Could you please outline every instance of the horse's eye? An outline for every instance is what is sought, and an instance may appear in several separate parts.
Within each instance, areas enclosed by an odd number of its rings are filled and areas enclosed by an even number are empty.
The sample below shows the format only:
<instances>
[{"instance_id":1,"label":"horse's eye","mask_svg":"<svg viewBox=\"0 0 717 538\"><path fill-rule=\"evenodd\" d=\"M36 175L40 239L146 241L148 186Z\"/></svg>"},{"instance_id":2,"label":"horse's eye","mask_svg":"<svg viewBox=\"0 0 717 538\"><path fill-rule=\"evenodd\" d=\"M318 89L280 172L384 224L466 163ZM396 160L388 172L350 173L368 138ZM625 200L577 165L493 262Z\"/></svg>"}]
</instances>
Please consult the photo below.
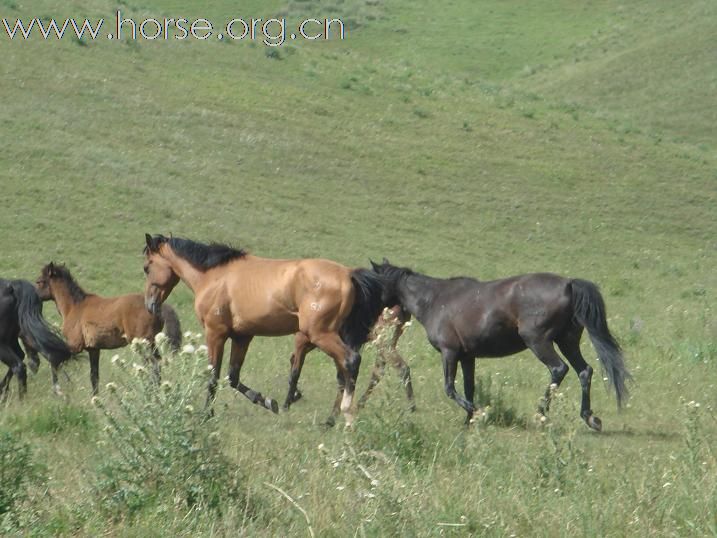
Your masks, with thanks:
<instances>
[{"instance_id":1,"label":"horse's eye","mask_svg":"<svg viewBox=\"0 0 717 538\"><path fill-rule=\"evenodd\" d=\"M143 270L145 274L146 275L147 275L149 271L149 267L148 266L144 266Z\"/></svg>"}]
</instances>

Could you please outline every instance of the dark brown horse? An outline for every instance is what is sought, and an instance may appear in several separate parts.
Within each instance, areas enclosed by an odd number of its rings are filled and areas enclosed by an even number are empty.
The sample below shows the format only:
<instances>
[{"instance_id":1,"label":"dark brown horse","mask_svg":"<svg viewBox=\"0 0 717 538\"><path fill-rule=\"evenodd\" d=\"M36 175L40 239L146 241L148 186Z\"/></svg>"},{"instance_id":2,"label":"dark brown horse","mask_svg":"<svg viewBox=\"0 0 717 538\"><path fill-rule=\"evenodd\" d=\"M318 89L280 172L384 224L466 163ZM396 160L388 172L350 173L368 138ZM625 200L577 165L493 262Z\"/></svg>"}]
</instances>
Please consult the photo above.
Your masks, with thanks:
<instances>
[{"instance_id":1,"label":"dark brown horse","mask_svg":"<svg viewBox=\"0 0 717 538\"><path fill-rule=\"evenodd\" d=\"M582 387L581 416L590 428L601 430L601 420L594 415L590 405L590 389L593 370L583 358L579 346L583 328L587 330L610 382L615 390L619 407L628 397L626 383L631 377L625 366L620 348L608 329L603 299L596 285L585 280L564 278L553 274L538 273L485 282L463 277L444 279L433 278L390 264L385 258L381 265L373 264L374 270L385 278L384 302L389 305L398 305L415 317L425 327L429 343L442 354L446 394L466 410L469 422L475 411L473 400L475 387L475 359L479 357L504 357L529 348L550 371L552 381L538 410L542 415L549 409L552 386L559 387L569 368L554 349L555 343L577 373ZM462 370L466 398L461 397L454 388L458 362Z\"/></svg>"},{"instance_id":2,"label":"dark brown horse","mask_svg":"<svg viewBox=\"0 0 717 538\"><path fill-rule=\"evenodd\" d=\"M31 350L36 361L35 349L44 354L55 369L70 357L70 352L66 345L52 330L42 315L42 303L33 285L29 282L22 280L8 280L0 279L0 360L9 367L8 372L0 383L0 396L4 394L13 375L17 377L22 397L26 391L26 370L23 362L24 354L17 339L21 338L27 350Z\"/></svg>"},{"instance_id":3,"label":"dark brown horse","mask_svg":"<svg viewBox=\"0 0 717 538\"><path fill-rule=\"evenodd\" d=\"M131 294L108 298L85 292L77 283L66 267L50 263L44 267L36 283L37 292L42 300L54 300L63 319L62 331L73 354L88 350L90 362L90 375L93 395L98 392L100 350L123 347L132 342L133 338L147 339L153 347L155 336L164 328L171 347L176 350L181 342L181 327L175 312L169 305L165 305L157 315L147 312L144 306L144 297L140 294ZM56 370L52 368L53 389L60 393ZM158 368L156 361L158 357L155 349L155 367Z\"/></svg>"},{"instance_id":4,"label":"dark brown horse","mask_svg":"<svg viewBox=\"0 0 717 538\"><path fill-rule=\"evenodd\" d=\"M317 347L333 358L337 370L338 392L329 422L334 421L340 407L349 425L352 421L351 405L360 363L359 351L381 309L382 280L370 270L349 268L329 260L317 259L283 260L260 258L222 244L204 244L184 239L146 235L144 270L147 276L145 296L147 309L156 312L180 279L194 292L196 313L204 328L213 375L209 388L208 405L213 400L221 367L224 346L227 339L232 339L229 377L230 385L253 402L278 413L278 403L240 383L240 372L250 343L254 336L271 336L294 335L294 348L287 400L287 407L293 400L306 353Z\"/></svg>"}]
</instances>

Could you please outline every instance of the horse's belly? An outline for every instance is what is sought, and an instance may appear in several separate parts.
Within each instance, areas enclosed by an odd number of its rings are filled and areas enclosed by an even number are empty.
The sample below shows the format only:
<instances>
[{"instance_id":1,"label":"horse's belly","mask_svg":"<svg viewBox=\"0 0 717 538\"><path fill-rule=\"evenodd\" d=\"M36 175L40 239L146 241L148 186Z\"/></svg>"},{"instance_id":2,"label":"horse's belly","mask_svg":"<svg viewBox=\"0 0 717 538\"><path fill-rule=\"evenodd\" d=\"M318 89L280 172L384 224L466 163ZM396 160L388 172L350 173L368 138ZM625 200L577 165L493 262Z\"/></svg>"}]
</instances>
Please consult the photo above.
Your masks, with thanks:
<instances>
[{"instance_id":1,"label":"horse's belly","mask_svg":"<svg viewBox=\"0 0 717 538\"><path fill-rule=\"evenodd\" d=\"M233 327L236 333L259 336L280 336L297 333L299 329L297 317L292 315L283 315L281 316L273 315L260 316L249 320L235 317Z\"/></svg>"},{"instance_id":2,"label":"horse's belly","mask_svg":"<svg viewBox=\"0 0 717 538\"><path fill-rule=\"evenodd\" d=\"M476 338L471 344L471 350L476 357L502 357L514 354L524 350L526 347L524 342L517 333L515 334L507 333L509 334L495 335L484 338Z\"/></svg>"},{"instance_id":3,"label":"horse's belly","mask_svg":"<svg viewBox=\"0 0 717 538\"><path fill-rule=\"evenodd\" d=\"M88 324L84 331L85 348L112 349L126 346L128 342L120 328L116 327L104 327L92 324Z\"/></svg>"}]
</instances>

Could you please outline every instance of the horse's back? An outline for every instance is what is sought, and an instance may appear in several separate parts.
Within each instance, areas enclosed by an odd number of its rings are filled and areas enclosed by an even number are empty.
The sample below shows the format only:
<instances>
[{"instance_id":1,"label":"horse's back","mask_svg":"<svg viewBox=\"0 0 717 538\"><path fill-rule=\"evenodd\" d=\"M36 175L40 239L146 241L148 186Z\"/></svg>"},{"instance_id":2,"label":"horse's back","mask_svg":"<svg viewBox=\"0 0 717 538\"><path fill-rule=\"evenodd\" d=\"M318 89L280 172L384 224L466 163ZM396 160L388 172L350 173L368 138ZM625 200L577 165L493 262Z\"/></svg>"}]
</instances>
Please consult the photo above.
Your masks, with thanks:
<instances>
[{"instance_id":1,"label":"horse's back","mask_svg":"<svg viewBox=\"0 0 717 538\"><path fill-rule=\"evenodd\" d=\"M275 259L247 256L214 271L211 281L195 298L195 308L199 317L205 321L212 319L232 328L235 332L267 336L292 333L300 330L300 319L321 316L326 312L347 314L350 305L343 305L352 296L351 269L336 262L324 259Z\"/></svg>"},{"instance_id":2,"label":"horse's back","mask_svg":"<svg viewBox=\"0 0 717 538\"><path fill-rule=\"evenodd\" d=\"M143 294L128 294L113 297L104 297L96 295L90 295L83 301L82 320L82 331L86 347L95 347L108 349L124 346L135 338L151 338L161 329L161 321L145 309Z\"/></svg>"},{"instance_id":3,"label":"horse's back","mask_svg":"<svg viewBox=\"0 0 717 538\"><path fill-rule=\"evenodd\" d=\"M439 295L433 307L438 317L436 326L442 338L452 340L451 344L477 356L494 357L510 355L526 348L520 332L531 326L560 325L566 322L570 307L569 279L550 273L531 273L490 281L479 281L468 278L454 278L445 281L443 293Z\"/></svg>"}]
</instances>

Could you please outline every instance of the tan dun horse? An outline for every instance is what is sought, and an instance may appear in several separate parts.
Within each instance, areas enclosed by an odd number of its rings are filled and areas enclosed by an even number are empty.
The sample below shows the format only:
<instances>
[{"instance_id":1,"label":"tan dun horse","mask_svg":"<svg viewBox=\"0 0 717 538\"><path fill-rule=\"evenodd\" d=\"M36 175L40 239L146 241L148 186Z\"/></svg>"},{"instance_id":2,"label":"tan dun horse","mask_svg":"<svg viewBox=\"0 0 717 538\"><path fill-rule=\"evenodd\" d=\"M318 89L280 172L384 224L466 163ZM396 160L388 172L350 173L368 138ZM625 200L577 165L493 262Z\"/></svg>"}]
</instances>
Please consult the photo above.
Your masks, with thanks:
<instances>
[{"instance_id":1,"label":"tan dun horse","mask_svg":"<svg viewBox=\"0 0 717 538\"><path fill-rule=\"evenodd\" d=\"M145 294L147 310L156 312L180 279L195 293L195 313L204 327L213 376L209 385L208 406L213 401L220 372L224 345L227 339L232 339L229 378L230 384L251 401L276 413L279 407L275 400L263 396L240 382L240 372L250 343L254 336L268 336L295 335L286 407L293 401L306 353L317 347L333 358L337 370L338 392L328 423L333 424L340 408L348 425L352 422L351 404L360 364L359 351L381 309L382 279L373 272L365 269L352 269L328 260L318 259L281 260L256 257L242 250L219 244L204 244L182 238L146 235L144 270L147 276Z\"/></svg>"},{"instance_id":2,"label":"tan dun horse","mask_svg":"<svg viewBox=\"0 0 717 538\"><path fill-rule=\"evenodd\" d=\"M164 328L171 347L176 350L181 343L181 327L175 312L169 305L164 305L160 314L152 314L145 309L143 296L139 294L131 294L114 297L103 297L86 292L80 287L66 267L50 263L43 268L36 284L38 294L43 301L54 300L62 319L62 332L72 353L78 353L84 350L88 351L90 362L90 376L93 395L98 392L100 350L124 347L135 338L147 339L154 346L154 337ZM53 365L52 372L53 389L60 393L56 370ZM155 372L158 367L156 362L158 355L155 348Z\"/></svg>"}]
</instances>

